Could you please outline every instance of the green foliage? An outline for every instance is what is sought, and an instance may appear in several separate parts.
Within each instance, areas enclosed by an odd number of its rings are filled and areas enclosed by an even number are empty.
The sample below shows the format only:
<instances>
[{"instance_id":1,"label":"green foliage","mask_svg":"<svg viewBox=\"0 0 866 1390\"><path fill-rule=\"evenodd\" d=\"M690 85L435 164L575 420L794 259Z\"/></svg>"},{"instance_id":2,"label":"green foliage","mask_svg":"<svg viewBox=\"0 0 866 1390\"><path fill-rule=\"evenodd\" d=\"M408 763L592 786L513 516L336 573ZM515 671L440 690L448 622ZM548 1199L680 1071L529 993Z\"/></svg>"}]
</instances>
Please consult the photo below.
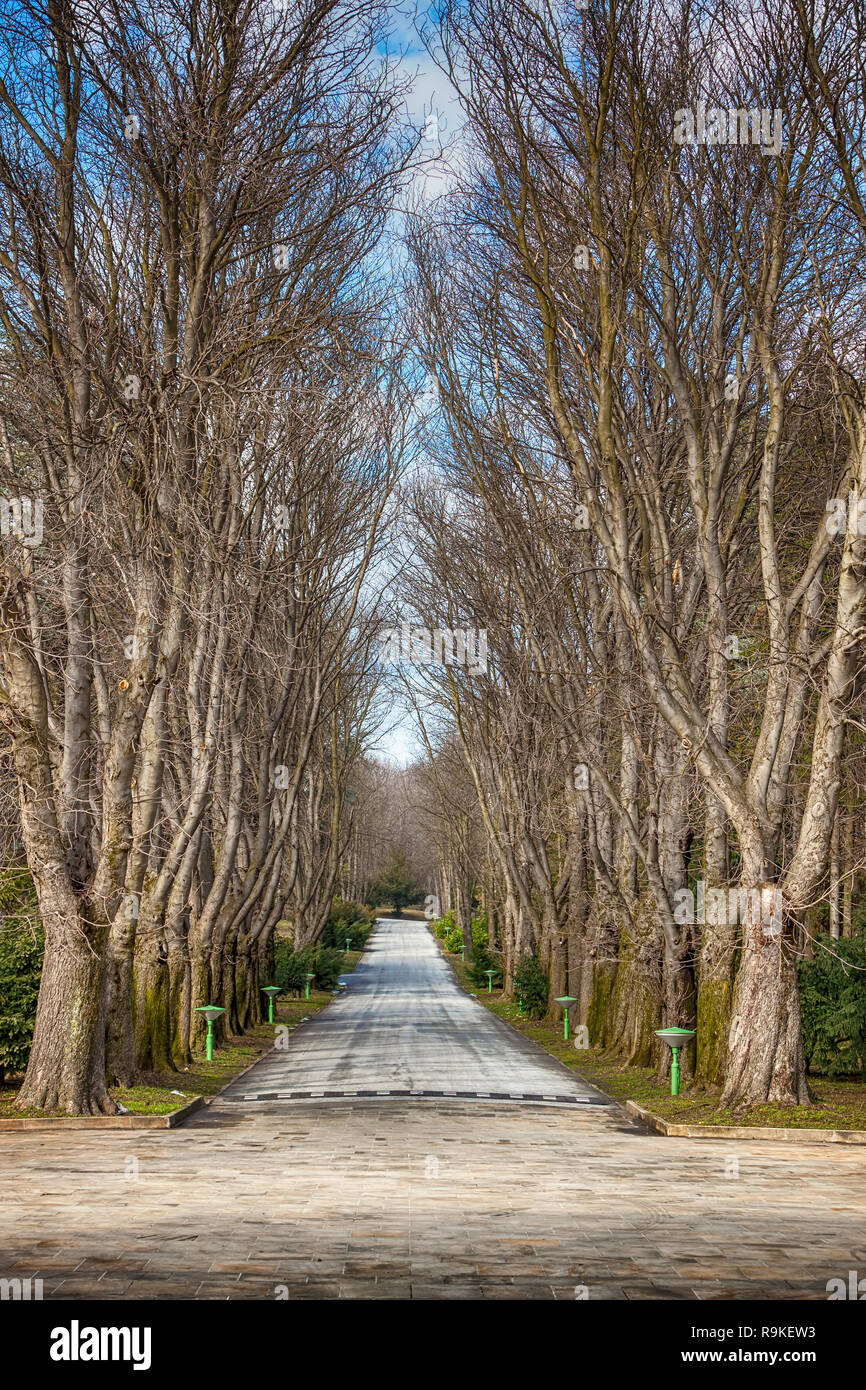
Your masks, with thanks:
<instances>
[{"instance_id":1,"label":"green foliage","mask_svg":"<svg viewBox=\"0 0 866 1390\"><path fill-rule=\"evenodd\" d=\"M24 913L33 915L37 910L37 903L34 885L29 870L20 868L8 868L0 870L0 911L17 915Z\"/></svg>"},{"instance_id":2,"label":"green foliage","mask_svg":"<svg viewBox=\"0 0 866 1390\"><path fill-rule=\"evenodd\" d=\"M430 924L435 936L444 942L449 932L452 932L455 928L455 916L452 909L441 918L432 920Z\"/></svg>"},{"instance_id":3,"label":"green foliage","mask_svg":"<svg viewBox=\"0 0 866 1390\"><path fill-rule=\"evenodd\" d=\"M322 947L317 951L315 963L316 977L316 983L319 988L326 990L333 990L338 985L339 977L345 967L344 953L332 948Z\"/></svg>"},{"instance_id":4,"label":"green foliage","mask_svg":"<svg viewBox=\"0 0 866 1390\"><path fill-rule=\"evenodd\" d=\"M514 991L522 1000L525 1013L534 1018L540 1018L546 1013L548 999L548 979L534 955L527 954L517 966L514 972Z\"/></svg>"},{"instance_id":5,"label":"green foliage","mask_svg":"<svg viewBox=\"0 0 866 1390\"><path fill-rule=\"evenodd\" d=\"M859 1071L866 1081L866 936L860 935L849 939L836 940L824 935L816 940L816 958L799 963L802 1026L806 1059L809 1068L830 1077Z\"/></svg>"},{"instance_id":6,"label":"green foliage","mask_svg":"<svg viewBox=\"0 0 866 1390\"><path fill-rule=\"evenodd\" d=\"M315 976L310 985L315 989L330 990L335 989L345 964L343 952L324 946L317 948L308 947L295 953L288 941L280 940L275 944L274 981L284 994L299 996L306 991L306 974L310 972Z\"/></svg>"},{"instance_id":7,"label":"green foliage","mask_svg":"<svg viewBox=\"0 0 866 1390\"><path fill-rule=\"evenodd\" d=\"M488 983L487 970L497 970L500 981L502 973L501 960L489 951L487 947L482 945L474 949L468 973L471 981L477 987L486 987ZM493 983L497 983L496 976Z\"/></svg>"},{"instance_id":8,"label":"green foliage","mask_svg":"<svg viewBox=\"0 0 866 1390\"><path fill-rule=\"evenodd\" d=\"M44 948L44 935L38 918L35 893L29 872L13 869L0 872L0 906L4 914L0 918L0 1079L5 1072L23 1071L26 1067L32 1040Z\"/></svg>"},{"instance_id":9,"label":"green foliage","mask_svg":"<svg viewBox=\"0 0 866 1390\"><path fill-rule=\"evenodd\" d=\"M314 971L314 950L310 948L297 952L293 950L290 941L280 939L275 942L274 953L274 983L278 985L284 994L299 995L304 992L306 984L305 973Z\"/></svg>"},{"instance_id":10,"label":"green foliage","mask_svg":"<svg viewBox=\"0 0 866 1390\"><path fill-rule=\"evenodd\" d=\"M370 892L367 900L371 905L382 904L391 906L398 917L404 907L419 901L423 896L423 889L412 876L405 853L398 849L393 851L388 862Z\"/></svg>"},{"instance_id":11,"label":"green foliage","mask_svg":"<svg viewBox=\"0 0 866 1390\"><path fill-rule=\"evenodd\" d=\"M356 901L337 898L333 902L327 925L363 925L372 926L374 922L374 915L368 907Z\"/></svg>"},{"instance_id":12,"label":"green foliage","mask_svg":"<svg viewBox=\"0 0 866 1390\"><path fill-rule=\"evenodd\" d=\"M443 917L432 921L430 924L437 938L443 942L446 952L457 953L463 948L463 936L456 923L454 910L450 910Z\"/></svg>"},{"instance_id":13,"label":"green foliage","mask_svg":"<svg viewBox=\"0 0 866 1390\"><path fill-rule=\"evenodd\" d=\"M363 949L372 930L372 925L364 922L328 924L322 936L322 945L340 950L345 951L348 941L352 941L349 950L358 951Z\"/></svg>"},{"instance_id":14,"label":"green foliage","mask_svg":"<svg viewBox=\"0 0 866 1390\"><path fill-rule=\"evenodd\" d=\"M456 924L454 911L452 909L441 918L430 923L435 935L443 942L448 952L456 953L463 949L463 937ZM471 927L473 955L480 948L487 948L488 942L486 918L473 918ZM484 968L494 968L488 965Z\"/></svg>"},{"instance_id":15,"label":"green foliage","mask_svg":"<svg viewBox=\"0 0 866 1390\"><path fill-rule=\"evenodd\" d=\"M462 933L455 924L447 929L444 939L444 943L446 951L453 953L459 952L463 947L463 940Z\"/></svg>"},{"instance_id":16,"label":"green foliage","mask_svg":"<svg viewBox=\"0 0 866 1390\"><path fill-rule=\"evenodd\" d=\"M373 927L373 914L368 908L356 902L337 899L334 903L322 937L321 945L344 951L348 940L352 942L350 950L362 950Z\"/></svg>"}]
</instances>

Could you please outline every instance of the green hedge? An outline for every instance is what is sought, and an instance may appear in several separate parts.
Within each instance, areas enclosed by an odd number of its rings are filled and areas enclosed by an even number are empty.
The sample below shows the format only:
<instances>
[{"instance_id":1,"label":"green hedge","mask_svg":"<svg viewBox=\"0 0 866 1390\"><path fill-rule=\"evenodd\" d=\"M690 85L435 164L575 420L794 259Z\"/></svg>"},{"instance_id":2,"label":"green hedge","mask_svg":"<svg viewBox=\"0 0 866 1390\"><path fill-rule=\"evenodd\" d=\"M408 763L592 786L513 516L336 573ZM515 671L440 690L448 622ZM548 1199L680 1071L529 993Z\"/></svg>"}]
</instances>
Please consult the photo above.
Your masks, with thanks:
<instances>
[{"instance_id":1,"label":"green hedge","mask_svg":"<svg viewBox=\"0 0 866 1390\"><path fill-rule=\"evenodd\" d=\"M446 951L453 953L461 951L464 945L462 935L456 924L455 911L451 910L442 917L429 922L431 927L438 939L443 941ZM488 948L488 933L486 917L474 917L471 926L472 951L474 955L479 948Z\"/></svg>"},{"instance_id":2,"label":"green hedge","mask_svg":"<svg viewBox=\"0 0 866 1390\"><path fill-rule=\"evenodd\" d=\"M0 872L0 998L0 1081L6 1072L19 1072L26 1069L33 1033L44 949L44 940L32 879L27 871L13 869Z\"/></svg>"},{"instance_id":3,"label":"green hedge","mask_svg":"<svg viewBox=\"0 0 866 1390\"><path fill-rule=\"evenodd\" d=\"M862 934L848 939L833 939L827 935L817 937L815 958L799 962L801 1011L805 1056L809 1069L830 1076L859 1072L866 1082L866 937Z\"/></svg>"}]
</instances>

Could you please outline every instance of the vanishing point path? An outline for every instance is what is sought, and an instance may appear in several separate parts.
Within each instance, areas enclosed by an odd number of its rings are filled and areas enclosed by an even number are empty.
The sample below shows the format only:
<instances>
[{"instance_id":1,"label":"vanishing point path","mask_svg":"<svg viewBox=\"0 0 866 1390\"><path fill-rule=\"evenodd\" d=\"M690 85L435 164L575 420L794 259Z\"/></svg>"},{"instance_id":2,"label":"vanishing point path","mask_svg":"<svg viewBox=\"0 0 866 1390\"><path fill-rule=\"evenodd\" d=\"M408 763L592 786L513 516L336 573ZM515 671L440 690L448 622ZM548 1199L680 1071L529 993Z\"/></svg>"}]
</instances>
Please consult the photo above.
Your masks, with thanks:
<instances>
[{"instance_id":1,"label":"vanishing point path","mask_svg":"<svg viewBox=\"0 0 866 1390\"><path fill-rule=\"evenodd\" d=\"M256 1100L362 1097L455 1097L464 1099L533 1100L566 1104L609 1103L605 1097L496 1017L456 985L454 975L425 924L406 920L380 920L354 973L346 978L348 992L309 1022L287 1051L275 1051L229 1089L224 1099L245 1103Z\"/></svg>"},{"instance_id":2,"label":"vanishing point path","mask_svg":"<svg viewBox=\"0 0 866 1390\"><path fill-rule=\"evenodd\" d=\"M286 1051L273 1051L182 1128L170 1131L24 1130L0 1134L0 1245L6 1275L43 1279L45 1299L453 1298L458 1299L826 1299L826 1281L866 1267L866 1150L855 1146L674 1139L645 1132L597 1092L513 1032L460 990L424 924L380 920L346 994L294 1034Z\"/></svg>"}]
</instances>

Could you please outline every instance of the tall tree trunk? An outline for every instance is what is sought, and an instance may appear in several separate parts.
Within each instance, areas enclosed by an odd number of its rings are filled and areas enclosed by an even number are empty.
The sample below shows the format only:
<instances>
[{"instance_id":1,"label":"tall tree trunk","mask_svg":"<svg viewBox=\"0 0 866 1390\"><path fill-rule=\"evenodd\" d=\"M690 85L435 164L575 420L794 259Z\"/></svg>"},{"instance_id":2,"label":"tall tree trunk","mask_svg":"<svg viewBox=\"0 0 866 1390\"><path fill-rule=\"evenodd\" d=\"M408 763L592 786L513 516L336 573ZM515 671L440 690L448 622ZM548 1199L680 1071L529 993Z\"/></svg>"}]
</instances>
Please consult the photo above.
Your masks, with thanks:
<instances>
[{"instance_id":1,"label":"tall tree trunk","mask_svg":"<svg viewBox=\"0 0 866 1390\"><path fill-rule=\"evenodd\" d=\"M146 893L142 898L135 947L133 979L135 1048L137 1069L143 1071L175 1071L171 1047L172 1028L168 960L164 937L164 925L161 911L152 909Z\"/></svg>"},{"instance_id":2,"label":"tall tree trunk","mask_svg":"<svg viewBox=\"0 0 866 1390\"><path fill-rule=\"evenodd\" d=\"M727 1068L721 1104L738 1108L775 1102L785 1104L808 1104L796 965L789 934L783 926L771 920L766 907L766 893L775 891L773 884L755 884L757 892L750 895L746 921L743 926L742 958L736 981L728 1049ZM763 897L765 905L763 911L756 906Z\"/></svg>"}]
</instances>

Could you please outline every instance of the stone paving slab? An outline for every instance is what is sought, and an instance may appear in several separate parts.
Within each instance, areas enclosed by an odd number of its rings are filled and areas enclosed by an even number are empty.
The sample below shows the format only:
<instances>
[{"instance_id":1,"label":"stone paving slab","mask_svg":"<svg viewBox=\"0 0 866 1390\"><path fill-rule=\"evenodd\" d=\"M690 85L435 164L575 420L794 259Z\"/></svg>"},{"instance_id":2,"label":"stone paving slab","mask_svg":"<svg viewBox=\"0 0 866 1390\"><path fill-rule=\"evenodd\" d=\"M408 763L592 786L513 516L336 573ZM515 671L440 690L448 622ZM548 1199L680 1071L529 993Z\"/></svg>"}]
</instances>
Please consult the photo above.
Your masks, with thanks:
<instances>
[{"instance_id":1,"label":"stone paving slab","mask_svg":"<svg viewBox=\"0 0 866 1390\"><path fill-rule=\"evenodd\" d=\"M51 1134L0 1135L0 1275L44 1278L46 1299L545 1299L575 1298L575 1289L600 1300L826 1299L826 1280L863 1266L866 1253L866 1158L859 1149L788 1147L737 1139L725 1146L657 1136L625 1125L616 1107L555 1108L450 1102L420 1106L410 1099L300 1107L275 1103L246 1112L217 1103L196 1115L182 1130ZM230 1111L244 1122L226 1129L223 1116ZM736 1157L739 1177L725 1177Z\"/></svg>"}]
</instances>

